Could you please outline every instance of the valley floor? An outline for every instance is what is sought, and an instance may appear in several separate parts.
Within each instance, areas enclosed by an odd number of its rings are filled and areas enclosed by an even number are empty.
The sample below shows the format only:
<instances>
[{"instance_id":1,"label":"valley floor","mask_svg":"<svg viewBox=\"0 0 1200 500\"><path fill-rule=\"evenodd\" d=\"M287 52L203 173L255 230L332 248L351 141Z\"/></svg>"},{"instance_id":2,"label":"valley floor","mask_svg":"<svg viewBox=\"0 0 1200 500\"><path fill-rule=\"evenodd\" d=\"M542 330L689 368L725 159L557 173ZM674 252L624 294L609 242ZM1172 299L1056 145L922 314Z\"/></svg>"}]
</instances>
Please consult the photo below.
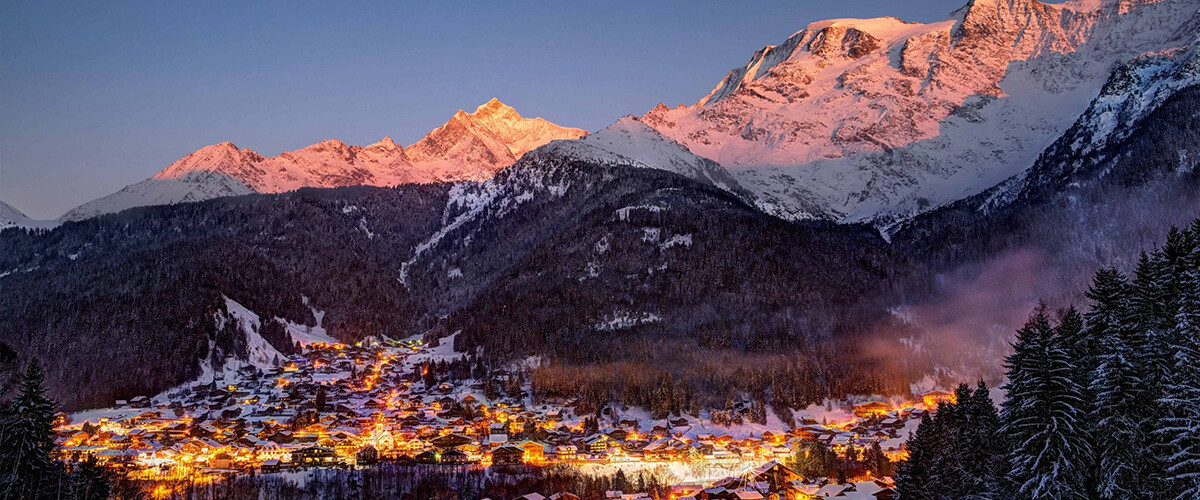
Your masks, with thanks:
<instances>
[{"instance_id":1,"label":"valley floor","mask_svg":"<svg viewBox=\"0 0 1200 500\"><path fill-rule=\"evenodd\" d=\"M741 421L725 426L688 414L655 421L645 409L608 407L597 416L575 414L574 400L534 402L519 370L491 372L501 388L462 375L466 357L453 351L451 338L434 347L415 339L358 344L308 343L301 352L269 368L246 365L158 395L120 402L115 407L61 416L58 428L58 455L72 462L91 456L138 479L154 481L205 480L234 476L277 477L302 484L312 471L331 468L358 469L380 464L508 470L528 470L564 464L586 475L661 473L677 484L713 487L787 460L808 442L821 442L844 456L878 443L890 460L903 460L907 454L903 442L914 431L928 405L919 403L872 401L814 406L796 413L797 427L788 429L772 414L765 425ZM815 493L829 481L795 475L793 489Z\"/></svg>"}]
</instances>

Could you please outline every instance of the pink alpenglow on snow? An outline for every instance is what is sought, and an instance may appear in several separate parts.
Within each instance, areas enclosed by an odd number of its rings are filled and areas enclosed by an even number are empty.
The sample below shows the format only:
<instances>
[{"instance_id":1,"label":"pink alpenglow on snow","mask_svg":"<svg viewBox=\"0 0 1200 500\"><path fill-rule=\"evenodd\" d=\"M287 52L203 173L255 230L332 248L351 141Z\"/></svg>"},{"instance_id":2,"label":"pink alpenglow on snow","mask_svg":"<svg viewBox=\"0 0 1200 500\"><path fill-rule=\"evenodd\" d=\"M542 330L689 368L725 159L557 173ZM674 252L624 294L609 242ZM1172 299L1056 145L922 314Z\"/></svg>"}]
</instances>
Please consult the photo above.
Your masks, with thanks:
<instances>
[{"instance_id":1,"label":"pink alpenglow on snow","mask_svg":"<svg viewBox=\"0 0 1200 500\"><path fill-rule=\"evenodd\" d=\"M359 185L392 186L401 184L487 180L532 149L558 139L575 139L588 134L585 130L559 126L541 118L525 118L512 108L493 98L470 113L460 110L447 122L407 148L399 146L389 137L368 146L354 146L332 139L271 157L225 142L204 147L180 159L149 179L126 187L117 193L87 203L68 212L61 220L78 220L139 206L171 204L253 193L280 193L307 187L323 188Z\"/></svg>"}]
</instances>

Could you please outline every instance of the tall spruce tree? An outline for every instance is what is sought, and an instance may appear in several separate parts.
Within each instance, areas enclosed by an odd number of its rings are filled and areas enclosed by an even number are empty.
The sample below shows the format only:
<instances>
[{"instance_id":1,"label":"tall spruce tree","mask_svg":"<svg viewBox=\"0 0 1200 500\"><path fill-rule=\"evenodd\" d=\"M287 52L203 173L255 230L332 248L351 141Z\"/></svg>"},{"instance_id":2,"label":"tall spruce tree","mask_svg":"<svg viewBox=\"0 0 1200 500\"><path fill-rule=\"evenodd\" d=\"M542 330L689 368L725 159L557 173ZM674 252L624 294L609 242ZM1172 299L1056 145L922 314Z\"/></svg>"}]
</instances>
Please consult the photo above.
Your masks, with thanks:
<instances>
[{"instance_id":1,"label":"tall spruce tree","mask_svg":"<svg viewBox=\"0 0 1200 500\"><path fill-rule=\"evenodd\" d=\"M1098 496L1102 498L1138 498L1147 495L1145 484L1147 472L1157 469L1154 456L1148 453L1149 440L1147 433L1150 417L1146 411L1156 403L1148 396L1145 384L1145 371L1142 361L1147 343L1146 329L1136 327L1131 305L1133 289L1123 274L1114 269L1102 269L1096 273L1092 285L1086 295L1093 303L1086 317L1087 323L1086 332L1096 341L1095 366L1091 372L1090 390L1094 398L1092 408L1094 448L1098 458L1097 477Z\"/></svg>"},{"instance_id":2,"label":"tall spruce tree","mask_svg":"<svg viewBox=\"0 0 1200 500\"><path fill-rule=\"evenodd\" d=\"M1140 381L1145 391L1146 406L1143 411L1146 417L1138 419L1148 429L1160 429L1170 415L1165 404L1166 388L1171 382L1175 365L1172 333L1178 327L1176 316L1179 310L1179 292L1183 287L1175 275L1184 261L1183 255L1186 241L1173 229L1163 248L1141 257L1137 265L1133 299L1133 326L1145 340L1145 345L1136 361L1143 374ZM1158 457L1161 461L1156 468L1145 468L1145 482L1152 498L1167 498L1172 496L1169 491L1166 470L1172 462L1170 436L1162 432L1151 431L1146 434L1147 442L1141 451L1147 456Z\"/></svg>"},{"instance_id":3,"label":"tall spruce tree","mask_svg":"<svg viewBox=\"0 0 1200 500\"><path fill-rule=\"evenodd\" d=\"M53 482L61 477L61 472L49 456L55 447L53 424L55 403L45 395L44 374L36 359L31 361L21 382L18 394L6 406L0 426L0 491L5 499L28 499L41 498L47 494Z\"/></svg>"},{"instance_id":4,"label":"tall spruce tree","mask_svg":"<svg viewBox=\"0 0 1200 500\"><path fill-rule=\"evenodd\" d=\"M937 486L931 482L931 466L939 451L935 447L935 424L929 413L925 413L916 431L910 438L907 443L909 455L907 460L898 465L895 480L897 490L902 500L926 500L935 498L934 491Z\"/></svg>"},{"instance_id":5,"label":"tall spruce tree","mask_svg":"<svg viewBox=\"0 0 1200 500\"><path fill-rule=\"evenodd\" d=\"M934 418L935 447L938 451L931 465L931 480L940 485L939 489L943 492L961 492L970 481L966 471L964 451L961 438L966 432L965 428L968 424L963 405L956 403L943 402L938 405ZM965 384L961 384L956 390L956 401L960 402L969 399L971 392ZM937 498L954 498L949 495L942 495Z\"/></svg>"},{"instance_id":6,"label":"tall spruce tree","mask_svg":"<svg viewBox=\"0 0 1200 500\"><path fill-rule=\"evenodd\" d=\"M81 462L73 475L73 497L77 500L103 500L109 497L111 490L111 482L108 471L103 467L97 464L94 457L89 456L85 461Z\"/></svg>"},{"instance_id":7,"label":"tall spruce tree","mask_svg":"<svg viewBox=\"0 0 1200 500\"><path fill-rule=\"evenodd\" d=\"M1094 451L1096 446L1096 437L1094 431L1096 423L1088 404L1096 399L1090 389L1093 372L1097 363L1097 349L1096 338L1085 326L1084 316L1072 305L1062 313L1055 333L1067 354L1068 362L1072 368L1067 374L1080 392L1080 398L1083 403L1079 425L1083 437L1087 442L1087 448ZM1083 475L1083 482L1086 496L1094 499L1097 495L1097 485L1099 481L1099 474L1093 461L1096 455L1078 456L1078 460L1088 462L1078 464Z\"/></svg>"},{"instance_id":8,"label":"tall spruce tree","mask_svg":"<svg viewBox=\"0 0 1200 500\"><path fill-rule=\"evenodd\" d=\"M1073 367L1063 339L1051 325L1044 307L1039 307L1027 324L1018 331L1013 353L1007 360L1008 375L1007 396L1001 416L1002 423L1001 432L1009 449L1007 460L1013 497L1024 499L1082 499L1088 497L1083 466L1089 462L1092 454L1081 423L1086 411L1082 390L1070 375Z\"/></svg>"},{"instance_id":9,"label":"tall spruce tree","mask_svg":"<svg viewBox=\"0 0 1200 500\"><path fill-rule=\"evenodd\" d=\"M1164 343L1169 349L1169 356L1160 367L1167 371L1163 374L1160 400L1161 412L1155 430L1164 449L1166 460L1165 477L1166 493L1177 499L1194 498L1200 494L1200 385L1200 350L1197 345L1200 334L1200 276L1197 269L1194 240L1189 233L1172 232L1164 249L1165 259L1170 267L1170 279L1176 311L1172 327L1163 332Z\"/></svg>"},{"instance_id":10,"label":"tall spruce tree","mask_svg":"<svg viewBox=\"0 0 1200 500\"><path fill-rule=\"evenodd\" d=\"M1000 478L999 458L1003 456L1003 449L997 432L1000 426L998 412L990 396L990 391L985 382L981 379L974 391L961 391L957 404L960 408L959 413L964 422L960 434L958 446L961 450L962 466L966 478L961 487L961 499L989 499L1000 498Z\"/></svg>"},{"instance_id":11,"label":"tall spruce tree","mask_svg":"<svg viewBox=\"0 0 1200 500\"><path fill-rule=\"evenodd\" d=\"M863 461L865 468L871 472L874 477L878 477L891 476L894 472L890 460L883 451L878 441L874 441L868 446L863 453Z\"/></svg>"}]
</instances>

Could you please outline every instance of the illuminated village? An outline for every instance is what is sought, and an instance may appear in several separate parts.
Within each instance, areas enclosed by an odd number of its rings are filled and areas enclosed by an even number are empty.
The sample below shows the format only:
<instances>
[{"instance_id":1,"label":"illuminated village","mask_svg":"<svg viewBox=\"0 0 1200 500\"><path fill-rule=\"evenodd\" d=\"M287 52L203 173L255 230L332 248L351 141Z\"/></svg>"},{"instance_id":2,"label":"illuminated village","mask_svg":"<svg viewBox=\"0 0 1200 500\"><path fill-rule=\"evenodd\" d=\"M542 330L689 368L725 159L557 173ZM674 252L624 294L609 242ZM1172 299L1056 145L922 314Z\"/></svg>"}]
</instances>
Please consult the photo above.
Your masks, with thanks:
<instances>
[{"instance_id":1,"label":"illuminated village","mask_svg":"<svg viewBox=\"0 0 1200 500\"><path fill-rule=\"evenodd\" d=\"M417 340L351 345L311 342L302 353L269 368L244 365L227 374L158 395L117 402L114 408L60 416L57 428L60 459L77 462L89 457L141 480L163 480L295 472L320 468L352 468L384 463L523 469L568 463L587 471L664 464L688 479L672 489L674 498L820 498L858 492L866 498L894 498L891 478L857 477L840 484L832 479L802 477L781 464L808 442L821 442L840 455L859 452L876 443L893 462L908 456L903 444L928 409L955 396L939 390L922 395L917 402L899 404L876 399L826 409L822 418L800 418L792 429L749 425L719 426L687 415L655 421L634 409L618 416L608 409L599 417L575 414L573 400L530 404L527 397L488 395L483 383L470 379L437 378L430 371L460 358L446 343L435 349ZM504 379L511 375L501 372L492 376Z\"/></svg>"}]
</instances>

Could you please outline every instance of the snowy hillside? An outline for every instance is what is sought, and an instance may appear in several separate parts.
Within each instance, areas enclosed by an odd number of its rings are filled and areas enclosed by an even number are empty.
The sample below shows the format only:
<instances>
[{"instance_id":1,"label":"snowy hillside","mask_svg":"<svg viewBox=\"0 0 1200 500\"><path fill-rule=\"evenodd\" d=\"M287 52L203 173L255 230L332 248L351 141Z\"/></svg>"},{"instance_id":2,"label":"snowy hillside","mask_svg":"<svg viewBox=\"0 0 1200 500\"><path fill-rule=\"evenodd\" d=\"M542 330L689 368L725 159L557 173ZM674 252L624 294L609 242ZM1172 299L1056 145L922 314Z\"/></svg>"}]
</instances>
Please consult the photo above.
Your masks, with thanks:
<instances>
[{"instance_id":1,"label":"snowy hillside","mask_svg":"<svg viewBox=\"0 0 1200 500\"><path fill-rule=\"evenodd\" d=\"M482 228L494 231L499 220L526 204L534 205L562 198L572 189L583 192L593 190L600 179L594 174L571 168L574 162L620 171L626 169L651 169L675 173L695 181L727 191L747 201L753 200L753 195L739 185L724 168L712 161L692 154L682 145L664 136L632 116L627 116L601 130L576 140L557 140L530 152L510 168L483 183L462 183L452 187L445 212L447 216L442 227L414 249L413 257L401 266L400 280L407 285L410 269L428 252L449 244L450 239L465 248ZM461 277L462 269L457 269L457 277Z\"/></svg>"},{"instance_id":2,"label":"snowy hillside","mask_svg":"<svg viewBox=\"0 0 1200 500\"><path fill-rule=\"evenodd\" d=\"M271 157L225 142L205 147L177 161L151 178L69 211L61 220L79 220L138 206L170 204L252 193L279 193L306 187L334 187L356 185L390 186L399 184L488 179L531 149L557 139L574 139L587 133L583 130L561 127L540 118L525 118L495 98L470 113L460 110L445 124L408 148L399 147L389 136L369 146L355 146L333 139Z\"/></svg>"},{"instance_id":3,"label":"snowy hillside","mask_svg":"<svg viewBox=\"0 0 1200 500\"><path fill-rule=\"evenodd\" d=\"M595 133L577 140L555 141L538 150L538 154L555 156L565 159L642 168L654 168L672 172L735 193L749 195L721 165L693 154L684 146L660 133L633 116L626 116L611 125Z\"/></svg>"},{"instance_id":4,"label":"snowy hillside","mask_svg":"<svg viewBox=\"0 0 1200 500\"><path fill-rule=\"evenodd\" d=\"M643 116L643 121L734 172L740 183L758 194L761 208L790 219L818 218L845 221L872 221L884 224L982 191L1029 167L1040 152L1071 125L1100 89L1112 67L1140 55L1190 42L1198 6L1189 0L1101 0L1046 4L1031 0L975 0L944 21L920 25L893 18L830 20L811 24L778 45L759 50L746 65L733 70L709 94L691 106L657 106Z\"/></svg>"},{"instance_id":5,"label":"snowy hillside","mask_svg":"<svg viewBox=\"0 0 1200 500\"><path fill-rule=\"evenodd\" d=\"M1064 179L1073 179L1113 158L1104 154L1107 147L1115 147L1137 129L1144 118L1181 90L1200 84L1200 18L1195 18L1192 32L1196 38L1188 44L1146 54L1116 68L1097 97L1066 133L1044 152L1032 168L987 191L977 200L968 200L986 211L1006 206L1021 198L1080 186L1068 184ZM1176 173L1192 172L1199 160L1184 148L1177 152Z\"/></svg>"},{"instance_id":6,"label":"snowy hillside","mask_svg":"<svg viewBox=\"0 0 1200 500\"><path fill-rule=\"evenodd\" d=\"M15 208L1 201L0 202L0 231L6 229L15 227L28 228L48 228L57 225L52 221L44 221L31 219L23 213Z\"/></svg>"}]
</instances>

